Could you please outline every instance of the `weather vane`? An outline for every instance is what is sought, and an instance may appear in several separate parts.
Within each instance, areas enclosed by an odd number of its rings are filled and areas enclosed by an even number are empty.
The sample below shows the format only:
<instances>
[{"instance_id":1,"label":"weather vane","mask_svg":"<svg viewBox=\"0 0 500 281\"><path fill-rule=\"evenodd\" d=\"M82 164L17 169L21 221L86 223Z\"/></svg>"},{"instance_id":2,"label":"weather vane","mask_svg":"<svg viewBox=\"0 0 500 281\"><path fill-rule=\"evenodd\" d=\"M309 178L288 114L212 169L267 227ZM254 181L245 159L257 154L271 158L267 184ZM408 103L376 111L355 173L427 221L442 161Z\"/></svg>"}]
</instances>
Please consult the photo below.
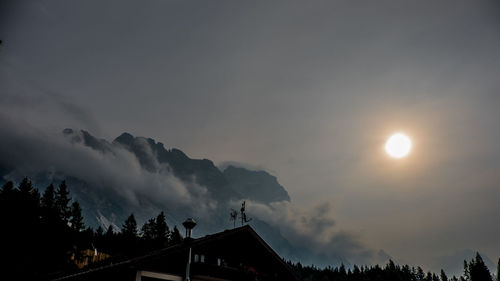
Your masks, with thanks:
<instances>
[{"instance_id":1,"label":"weather vane","mask_svg":"<svg viewBox=\"0 0 500 281\"><path fill-rule=\"evenodd\" d=\"M245 212L245 206L246 202L244 200L243 202L240 210L241 212L241 224L244 225L244 223L247 223L253 219L250 218L248 219Z\"/></svg>"},{"instance_id":2,"label":"weather vane","mask_svg":"<svg viewBox=\"0 0 500 281\"><path fill-rule=\"evenodd\" d=\"M246 203L247 202L243 201L240 211L241 224L243 225L246 223L250 222L252 219L253 218L248 218L245 211L246 207ZM233 227L237 226L236 225L236 221L238 218L238 212L234 209L231 208L230 215L230 219L233 223Z\"/></svg>"}]
</instances>

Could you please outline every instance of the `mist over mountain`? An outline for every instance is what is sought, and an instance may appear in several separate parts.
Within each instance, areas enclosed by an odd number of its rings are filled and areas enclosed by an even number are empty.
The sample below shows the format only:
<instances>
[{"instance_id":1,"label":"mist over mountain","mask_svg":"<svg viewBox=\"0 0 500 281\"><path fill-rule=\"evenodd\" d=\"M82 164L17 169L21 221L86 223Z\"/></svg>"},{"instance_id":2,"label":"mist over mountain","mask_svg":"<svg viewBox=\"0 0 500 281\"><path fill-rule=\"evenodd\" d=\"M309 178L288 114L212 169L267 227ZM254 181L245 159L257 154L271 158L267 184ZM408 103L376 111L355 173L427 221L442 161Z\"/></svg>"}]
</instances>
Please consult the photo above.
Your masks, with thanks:
<instances>
[{"instance_id":1,"label":"mist over mountain","mask_svg":"<svg viewBox=\"0 0 500 281\"><path fill-rule=\"evenodd\" d=\"M210 206L207 214L210 218L208 225L203 220L203 215L200 219L199 231L210 232L229 227L229 202L238 202L242 200L249 199L259 202L267 203L274 201L289 200L289 196L282 186L278 184L274 177L263 171L252 171L232 166L228 169L245 170L241 177L231 174L229 178L215 166L213 162L207 159L191 159L183 151L174 148L166 149L163 144L150 138L136 137L128 133L123 133L111 142L97 138L86 131L75 131L71 129L64 129L63 134L74 144L81 144L103 154L113 154L120 150L124 150L133 154L141 167L149 174L169 176L179 180L182 185L186 188L189 195L194 195L200 191L205 194L205 198L193 201L191 206L184 206L177 204L172 206L163 202L152 202L146 197L140 195L135 198L138 204L132 204L118 201L105 192L90 190L82 180L70 177L69 182L76 187L74 193L88 208L95 211L89 213L89 224L95 226L101 225L106 228L110 223L118 227L120 222L129 214L130 210L135 210L139 219L145 219L160 210L167 209L167 215L171 223L179 225L185 217L192 214L196 217L200 216L196 209L198 204ZM257 195L265 184L269 193L282 195L274 196L271 201L265 194ZM276 185L270 185L266 182L273 177ZM243 186L250 181L255 186Z\"/></svg>"},{"instance_id":2,"label":"mist over mountain","mask_svg":"<svg viewBox=\"0 0 500 281\"><path fill-rule=\"evenodd\" d=\"M168 165L167 169L171 169L171 172L178 178L185 182L193 181L203 186L207 187L211 195L219 201L226 201L230 199L240 199L244 197L230 187L227 180L218 168L209 159L191 159L182 151L174 148L169 150L165 149L162 143L156 143L152 138L134 137L128 133L124 133L113 141L113 144L120 145L134 154L145 169L152 172L158 172L162 165Z\"/></svg>"},{"instance_id":3,"label":"mist over mountain","mask_svg":"<svg viewBox=\"0 0 500 281\"><path fill-rule=\"evenodd\" d=\"M278 201L290 201L290 198L284 187L280 185L275 177L262 170L255 171L233 166L227 166L222 173L209 159L191 159L181 150L174 148L167 150L162 143L150 138L135 137L128 133L121 134L110 143L103 139L98 139L85 131L75 132L71 129L64 129L64 134L74 142L80 142L93 149L105 153L111 153L114 147L118 146L132 152L139 162L142 168L152 173L158 173L165 169L184 182L195 182L200 185L208 188L210 195L219 202L225 202L230 200L249 199L257 202L268 203Z\"/></svg>"},{"instance_id":4,"label":"mist over mountain","mask_svg":"<svg viewBox=\"0 0 500 281\"><path fill-rule=\"evenodd\" d=\"M290 201L290 198L286 190L278 183L277 178L264 171L254 171L239 167L227 166L223 172L223 173L231 188L246 198L259 202L268 203L278 201Z\"/></svg>"},{"instance_id":5,"label":"mist over mountain","mask_svg":"<svg viewBox=\"0 0 500 281\"><path fill-rule=\"evenodd\" d=\"M181 150L174 148L165 148L164 144L153 139L123 133L112 141L98 138L83 130L64 129L60 135L48 135L41 131L5 125L0 127L5 135L10 137L1 144L0 172L2 181L13 180L17 182L25 176L30 177L41 191L50 184L66 180L73 199L78 200L82 206L86 224L95 228L101 226L105 228L111 225L118 231L129 214L134 212L139 225L164 210L169 225L181 227L182 221L189 216L195 218L198 224L195 230L196 237L230 228L241 223L231 221L229 214L231 209L239 210L243 200L247 201L247 215L253 219L249 223L283 257L308 264L325 265L360 263L372 262L377 256L375 251L367 248L352 235L338 230L335 221L330 214L331 205L324 203L306 210L294 206L286 189L280 185L276 177L263 170L254 170L233 165L219 168L209 159L192 159Z\"/></svg>"}]
</instances>

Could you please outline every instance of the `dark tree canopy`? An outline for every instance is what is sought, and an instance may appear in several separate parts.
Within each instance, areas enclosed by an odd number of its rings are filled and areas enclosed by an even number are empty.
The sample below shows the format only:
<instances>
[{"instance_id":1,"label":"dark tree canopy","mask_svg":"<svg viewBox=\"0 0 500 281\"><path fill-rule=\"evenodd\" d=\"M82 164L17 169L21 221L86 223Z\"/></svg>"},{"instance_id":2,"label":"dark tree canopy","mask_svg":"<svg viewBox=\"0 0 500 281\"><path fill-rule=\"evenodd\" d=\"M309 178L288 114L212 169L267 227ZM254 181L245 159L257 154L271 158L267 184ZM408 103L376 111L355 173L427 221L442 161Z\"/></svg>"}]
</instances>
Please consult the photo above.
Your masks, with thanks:
<instances>
[{"instance_id":1,"label":"dark tree canopy","mask_svg":"<svg viewBox=\"0 0 500 281\"><path fill-rule=\"evenodd\" d=\"M440 274L441 281L448 281L448 278L446 274L443 269L441 269Z\"/></svg>"},{"instance_id":2,"label":"dark tree canopy","mask_svg":"<svg viewBox=\"0 0 500 281\"><path fill-rule=\"evenodd\" d=\"M85 228L85 227L82 214L82 210L78 202L74 201L71 206L71 216L69 221L71 226L71 229L77 232L82 232Z\"/></svg>"},{"instance_id":3,"label":"dark tree canopy","mask_svg":"<svg viewBox=\"0 0 500 281\"><path fill-rule=\"evenodd\" d=\"M111 225L109 225L105 234L105 236L111 238L115 236L116 236L114 232L114 227Z\"/></svg>"},{"instance_id":4,"label":"dark tree canopy","mask_svg":"<svg viewBox=\"0 0 500 281\"><path fill-rule=\"evenodd\" d=\"M141 235L143 239L148 240L152 240L156 239L156 220L152 218L143 224L143 225L141 229Z\"/></svg>"},{"instance_id":5,"label":"dark tree canopy","mask_svg":"<svg viewBox=\"0 0 500 281\"><path fill-rule=\"evenodd\" d=\"M50 184L45 190L42 196L42 207L46 209L55 209L56 205L55 204L55 190L53 184Z\"/></svg>"},{"instance_id":6,"label":"dark tree canopy","mask_svg":"<svg viewBox=\"0 0 500 281\"><path fill-rule=\"evenodd\" d=\"M476 257L469 262L464 261L464 265L465 277L470 281L493 281L493 279L491 275L489 270L485 264L480 254L476 252Z\"/></svg>"},{"instance_id":7,"label":"dark tree canopy","mask_svg":"<svg viewBox=\"0 0 500 281\"><path fill-rule=\"evenodd\" d=\"M18 188L20 192L21 195L25 195L28 196L32 193L33 189L33 186L31 181L26 177L25 177L20 184Z\"/></svg>"},{"instance_id":8,"label":"dark tree canopy","mask_svg":"<svg viewBox=\"0 0 500 281\"><path fill-rule=\"evenodd\" d=\"M75 200L71 200L70 193L65 181L61 182L56 191L53 184L47 186L42 196L28 178L24 178L16 188L12 181L6 182L0 190L0 224L3 228L0 232L0 248L2 252L1 265L10 269L2 274L2 278L8 280L34 280L45 279L49 273L75 270L77 266L89 265L84 263L86 251L97 251L108 256L137 255L183 241L176 226L171 237L163 211L156 217L148 220L141 228L141 237L139 237L137 223L133 214L124 221L121 234L112 224L108 226L106 233L101 226L94 232L90 227L86 228L80 204Z\"/></svg>"},{"instance_id":9,"label":"dark tree canopy","mask_svg":"<svg viewBox=\"0 0 500 281\"><path fill-rule=\"evenodd\" d=\"M159 245L167 244L166 243L170 237L170 233L169 228L167 224L165 215L163 211L156 217L156 238L158 241Z\"/></svg>"},{"instance_id":10,"label":"dark tree canopy","mask_svg":"<svg viewBox=\"0 0 500 281\"><path fill-rule=\"evenodd\" d=\"M69 221L71 214L71 210L69 206L69 201L70 203L71 199L69 196L69 192L66 185L65 181L62 181L59 186L56 192L55 199L56 208L58 209L60 218L65 222L69 222Z\"/></svg>"},{"instance_id":11,"label":"dark tree canopy","mask_svg":"<svg viewBox=\"0 0 500 281\"><path fill-rule=\"evenodd\" d=\"M178 226L174 226L174 227L171 233L170 242L172 244L177 244L182 242L183 238L180 232L177 227Z\"/></svg>"},{"instance_id":12,"label":"dark tree canopy","mask_svg":"<svg viewBox=\"0 0 500 281\"><path fill-rule=\"evenodd\" d=\"M126 220L122 226L122 235L127 238L130 239L136 239L138 236L137 223L133 213L126 219Z\"/></svg>"}]
</instances>

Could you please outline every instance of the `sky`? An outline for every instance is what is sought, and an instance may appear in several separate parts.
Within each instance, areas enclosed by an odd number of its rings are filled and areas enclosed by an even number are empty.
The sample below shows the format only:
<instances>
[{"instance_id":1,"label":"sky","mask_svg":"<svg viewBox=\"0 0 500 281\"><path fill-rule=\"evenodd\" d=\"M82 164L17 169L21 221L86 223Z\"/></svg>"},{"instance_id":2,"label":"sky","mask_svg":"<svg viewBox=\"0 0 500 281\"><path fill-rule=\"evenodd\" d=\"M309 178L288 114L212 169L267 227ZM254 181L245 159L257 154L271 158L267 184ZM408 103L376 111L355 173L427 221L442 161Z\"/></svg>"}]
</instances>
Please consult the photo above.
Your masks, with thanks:
<instances>
[{"instance_id":1,"label":"sky","mask_svg":"<svg viewBox=\"0 0 500 281\"><path fill-rule=\"evenodd\" d=\"M222 166L229 161L268 171L287 189L295 206L306 209L327 205L339 228L356 236L367 247L384 250L397 261L432 268L461 253L479 251L493 260L500 258L500 226L498 222L500 190L500 4L496 1L328 1L59 1L1 1L0 9L0 124L14 123L54 135L67 127L84 129L99 137L112 140L123 132L154 138L167 146L181 149L193 158L207 158ZM413 149L408 157L398 160L388 157L382 149L385 141L393 132L403 131L413 139Z\"/></svg>"}]
</instances>

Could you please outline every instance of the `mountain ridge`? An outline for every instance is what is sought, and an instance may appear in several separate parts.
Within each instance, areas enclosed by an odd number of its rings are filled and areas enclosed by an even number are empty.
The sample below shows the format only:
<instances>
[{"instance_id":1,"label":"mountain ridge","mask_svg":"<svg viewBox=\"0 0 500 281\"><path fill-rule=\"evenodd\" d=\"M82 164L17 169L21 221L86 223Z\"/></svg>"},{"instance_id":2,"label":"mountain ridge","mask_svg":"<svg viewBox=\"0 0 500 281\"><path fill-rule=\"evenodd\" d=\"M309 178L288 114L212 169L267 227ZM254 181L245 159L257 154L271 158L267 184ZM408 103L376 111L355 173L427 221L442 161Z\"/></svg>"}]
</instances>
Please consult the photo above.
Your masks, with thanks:
<instances>
[{"instance_id":1,"label":"mountain ridge","mask_svg":"<svg viewBox=\"0 0 500 281\"><path fill-rule=\"evenodd\" d=\"M289 194L274 175L262 170L255 170L229 165L222 170L209 159L193 159L178 148L165 148L164 144L151 138L136 136L126 132L121 134L111 142L94 136L87 131L67 128L62 131L63 143L59 139L52 142L60 146L66 152L70 150L81 158L65 159L72 156L57 155L64 161L49 161L41 163L57 163L47 167L40 164L40 170L34 174L26 174L20 170L16 173L9 172L17 167L11 167L4 158L0 164L1 179L17 181L21 175L31 177L41 192L50 184L56 185L65 179L73 199L79 201L82 207L86 225L96 228L100 226L106 228L111 224L117 230L130 214L134 213L139 225L164 210L169 225L181 227L182 221L187 217L194 217L198 222L195 232L201 235L209 234L233 227L229 214L231 209L239 209L242 202L246 200L273 209L272 204L291 201ZM312 261L312 253L293 245L282 235L279 227L252 215L253 207L248 207L248 215L254 219L250 223L255 229L277 252L292 260ZM73 167L74 163L82 161L86 163L78 163ZM82 169L89 170L78 174ZM61 167L61 163L70 167Z\"/></svg>"}]
</instances>

